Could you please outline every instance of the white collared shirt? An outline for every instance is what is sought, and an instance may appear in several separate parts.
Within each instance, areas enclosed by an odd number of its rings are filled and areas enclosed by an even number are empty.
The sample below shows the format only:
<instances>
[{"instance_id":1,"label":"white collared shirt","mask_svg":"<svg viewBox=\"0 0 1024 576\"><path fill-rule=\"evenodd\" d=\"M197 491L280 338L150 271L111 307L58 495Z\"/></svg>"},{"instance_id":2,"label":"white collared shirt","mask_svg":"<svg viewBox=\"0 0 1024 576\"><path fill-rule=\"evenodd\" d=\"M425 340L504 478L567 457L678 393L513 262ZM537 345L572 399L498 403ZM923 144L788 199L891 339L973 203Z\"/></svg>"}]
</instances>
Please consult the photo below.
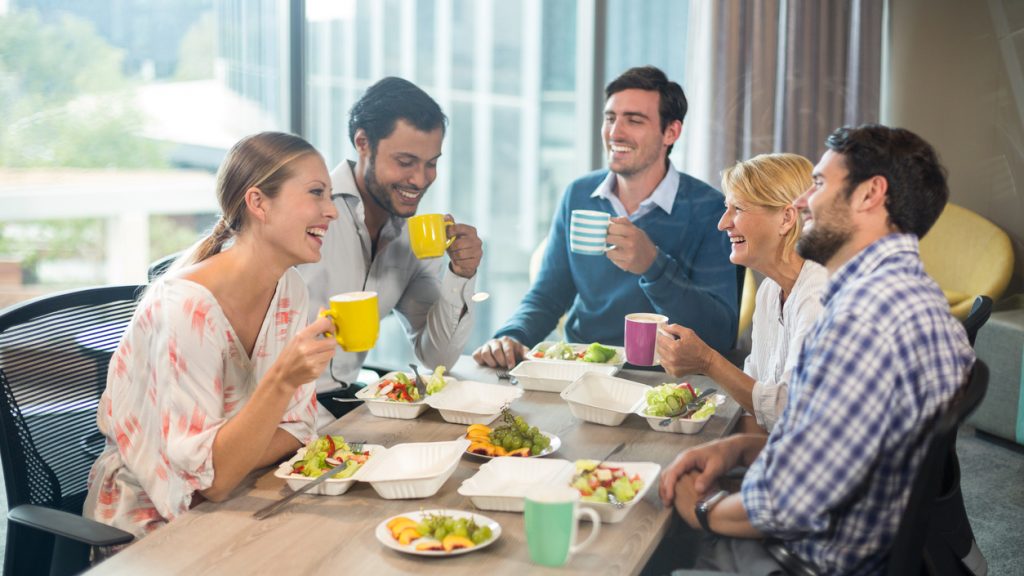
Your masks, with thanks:
<instances>
[{"instance_id":1,"label":"white collared shirt","mask_svg":"<svg viewBox=\"0 0 1024 576\"><path fill-rule=\"evenodd\" d=\"M650 195L640 203L638 207L632 214L628 214L616 192L616 176L615 172L609 172L602 183L595 189L591 196L605 198L611 203L615 217L629 216L630 222L634 222L654 209L659 207L668 214L671 214L679 184L680 175L671 163L669 163L666 175Z\"/></svg>"},{"instance_id":2,"label":"white collared shirt","mask_svg":"<svg viewBox=\"0 0 1024 576\"><path fill-rule=\"evenodd\" d=\"M337 221L331 223L324 238L320 262L297 266L308 286L310 298L310 319L314 321L320 308L327 308L330 296L351 291L373 291L378 293L379 312L382 319L393 310L397 312L418 359L429 369L439 365L453 367L472 331L474 305L471 297L475 290L475 277L467 279L450 272L445 257L419 260L411 251L405 218L391 216L380 231L376 255L372 255L372 243L365 221L365 209L353 175L353 163L344 161L332 171L333 200L338 212ZM346 353L338 347L333 362L334 377L345 382L354 382L368 353ZM317 381L318 393L339 387L326 372Z\"/></svg>"}]
</instances>

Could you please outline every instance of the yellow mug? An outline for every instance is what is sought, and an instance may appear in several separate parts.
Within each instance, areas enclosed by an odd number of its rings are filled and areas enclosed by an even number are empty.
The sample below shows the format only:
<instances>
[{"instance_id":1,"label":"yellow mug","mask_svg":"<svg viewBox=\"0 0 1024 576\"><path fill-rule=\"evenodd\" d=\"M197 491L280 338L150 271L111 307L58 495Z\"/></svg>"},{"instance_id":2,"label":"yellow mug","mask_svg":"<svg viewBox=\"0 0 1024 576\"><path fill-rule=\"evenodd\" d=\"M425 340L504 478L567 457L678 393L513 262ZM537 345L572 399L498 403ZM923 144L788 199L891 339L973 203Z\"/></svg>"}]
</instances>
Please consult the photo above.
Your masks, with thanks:
<instances>
[{"instance_id":1,"label":"yellow mug","mask_svg":"<svg viewBox=\"0 0 1024 576\"><path fill-rule=\"evenodd\" d=\"M421 259L441 257L456 238L447 238L447 228L453 225L453 222L445 220L443 214L424 214L414 216L408 219L410 241L412 249L416 257Z\"/></svg>"},{"instance_id":2,"label":"yellow mug","mask_svg":"<svg viewBox=\"0 0 1024 576\"><path fill-rule=\"evenodd\" d=\"M379 328L378 296L376 292L365 291L343 293L330 297L329 309L320 311L319 317L329 317L334 322L334 336L338 344L347 352L363 352L373 348L377 339Z\"/></svg>"}]
</instances>

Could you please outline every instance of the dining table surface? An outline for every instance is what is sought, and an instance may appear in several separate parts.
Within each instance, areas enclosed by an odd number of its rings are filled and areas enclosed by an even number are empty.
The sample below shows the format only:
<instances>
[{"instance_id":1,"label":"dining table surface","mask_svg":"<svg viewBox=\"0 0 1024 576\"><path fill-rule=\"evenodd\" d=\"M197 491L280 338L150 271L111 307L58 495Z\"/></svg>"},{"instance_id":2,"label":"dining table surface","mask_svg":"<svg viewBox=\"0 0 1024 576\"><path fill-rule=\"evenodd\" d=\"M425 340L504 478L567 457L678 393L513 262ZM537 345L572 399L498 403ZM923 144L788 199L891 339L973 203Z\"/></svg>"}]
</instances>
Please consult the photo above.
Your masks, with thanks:
<instances>
[{"instance_id":1,"label":"dining table surface","mask_svg":"<svg viewBox=\"0 0 1024 576\"><path fill-rule=\"evenodd\" d=\"M170 574L425 574L488 576L555 573L562 574L639 574L670 527L674 510L661 504L656 484L651 486L620 523L601 525L597 539L559 568L547 568L530 563L522 513L476 510L469 498L457 492L461 483L475 474L485 459L465 454L452 475L432 497L412 500L383 500L369 484L358 482L346 493L338 496L300 495L268 519L256 520L252 514L292 492L284 481L274 475L275 467L252 472L226 501L204 502L93 568L89 574L103 575ZM729 397L697 435L653 431L644 417L630 414L620 426L605 426L576 419L558 393L527 390L510 408L530 423L561 438L561 447L546 458L575 459L600 459L621 441L626 446L613 460L621 462L655 462L665 469L682 450L729 434L743 410ZM471 511L484 515L501 524L501 536L488 546L458 556L426 557L399 552L384 546L374 534L378 524L394 515L433 509ZM463 437L467 426L445 422L433 408L412 420L375 417L362 405L321 429L321 433L343 434L345 438L390 447L400 443L446 441ZM699 388L714 385L707 377L694 375L676 379L660 371L622 369L616 376L649 385L686 381ZM462 356L448 374L460 380L516 385L498 378L495 370L477 365L470 356ZM592 528L585 522L580 525L578 539L586 538Z\"/></svg>"}]
</instances>

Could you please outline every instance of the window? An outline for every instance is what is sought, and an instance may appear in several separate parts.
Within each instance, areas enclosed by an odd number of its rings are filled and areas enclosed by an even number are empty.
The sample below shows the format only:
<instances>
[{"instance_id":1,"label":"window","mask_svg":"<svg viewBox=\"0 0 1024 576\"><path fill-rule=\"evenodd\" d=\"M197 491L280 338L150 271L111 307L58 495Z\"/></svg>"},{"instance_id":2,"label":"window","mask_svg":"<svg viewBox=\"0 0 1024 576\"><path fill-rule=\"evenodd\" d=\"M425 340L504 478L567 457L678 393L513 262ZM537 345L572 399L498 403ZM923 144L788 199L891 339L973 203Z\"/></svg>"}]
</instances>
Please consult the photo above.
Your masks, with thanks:
<instances>
[{"instance_id":1,"label":"window","mask_svg":"<svg viewBox=\"0 0 1024 576\"><path fill-rule=\"evenodd\" d=\"M228 147L241 137L263 129L289 130L292 111L302 108L303 134L322 152L330 167L354 155L347 134L347 111L367 87L386 75L400 75L418 84L439 101L451 121L435 184L425 198L421 211L448 212L477 227L485 242L485 255L476 285L493 297L481 305L471 344L483 342L514 310L529 284L527 270L531 253L547 233L556 204L569 182L594 166L600 111L580 105L594 100L593 88L633 65L654 63L679 80L683 74L688 3L668 0L640 3L622 0L154 0L12 0L0 4L0 106L6 119L0 150L0 260L19 260L19 290L40 292L70 285L143 281L148 262L184 248L212 224L218 211L214 196L214 173ZM295 2L304 2L304 69L297 76L289 71L289 14ZM396 320L388 319L373 357L383 363L407 353L407 343ZM305 93L301 103L290 100L294 93Z\"/></svg>"}]
</instances>

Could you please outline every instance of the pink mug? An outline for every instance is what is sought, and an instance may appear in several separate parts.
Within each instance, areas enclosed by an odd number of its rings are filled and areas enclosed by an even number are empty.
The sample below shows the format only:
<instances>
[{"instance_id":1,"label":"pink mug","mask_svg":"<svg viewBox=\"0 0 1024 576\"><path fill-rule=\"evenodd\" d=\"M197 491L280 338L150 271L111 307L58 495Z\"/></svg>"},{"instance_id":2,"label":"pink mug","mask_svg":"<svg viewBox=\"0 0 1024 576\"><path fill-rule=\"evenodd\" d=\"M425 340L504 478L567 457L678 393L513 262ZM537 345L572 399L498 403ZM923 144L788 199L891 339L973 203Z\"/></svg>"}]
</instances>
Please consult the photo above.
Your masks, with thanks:
<instances>
[{"instance_id":1,"label":"pink mug","mask_svg":"<svg viewBox=\"0 0 1024 576\"><path fill-rule=\"evenodd\" d=\"M625 315L625 337L624 335L626 360L631 364L639 366L651 366L659 364L655 349L655 344L659 327L667 324L668 318L663 315L651 313L633 313Z\"/></svg>"}]
</instances>

